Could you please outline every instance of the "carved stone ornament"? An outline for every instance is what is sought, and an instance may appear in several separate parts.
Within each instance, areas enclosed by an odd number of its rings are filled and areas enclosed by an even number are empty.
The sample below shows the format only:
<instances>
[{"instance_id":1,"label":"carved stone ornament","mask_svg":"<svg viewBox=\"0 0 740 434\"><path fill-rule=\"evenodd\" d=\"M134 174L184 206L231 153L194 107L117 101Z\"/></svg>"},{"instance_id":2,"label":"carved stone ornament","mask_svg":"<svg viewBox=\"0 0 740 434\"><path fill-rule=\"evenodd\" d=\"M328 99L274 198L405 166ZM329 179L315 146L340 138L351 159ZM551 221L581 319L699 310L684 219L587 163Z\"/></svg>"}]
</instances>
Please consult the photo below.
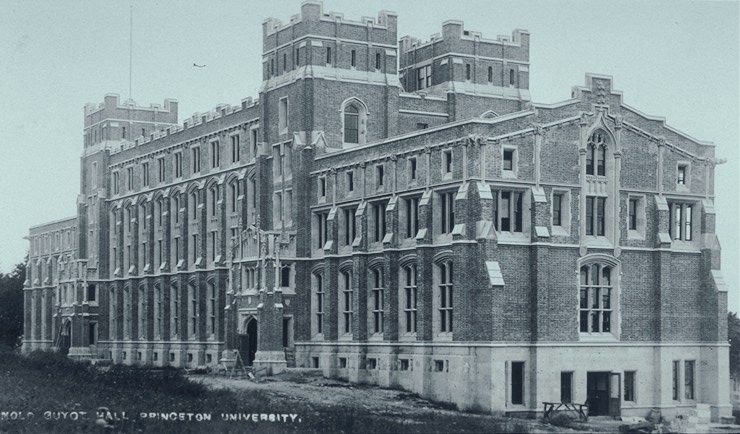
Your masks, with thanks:
<instances>
[{"instance_id":1,"label":"carved stone ornament","mask_svg":"<svg viewBox=\"0 0 740 434\"><path fill-rule=\"evenodd\" d=\"M394 161L393 162L397 161L397 156L395 155L391 155L390 157L390 161Z\"/></svg>"},{"instance_id":2,"label":"carved stone ornament","mask_svg":"<svg viewBox=\"0 0 740 434\"><path fill-rule=\"evenodd\" d=\"M583 111L580 115L580 123L581 125L585 125L588 124L588 113L584 112Z\"/></svg>"},{"instance_id":3,"label":"carved stone ornament","mask_svg":"<svg viewBox=\"0 0 740 434\"><path fill-rule=\"evenodd\" d=\"M597 103L600 104L605 104L606 89L604 84L603 81L598 80L597 85Z\"/></svg>"},{"instance_id":4,"label":"carved stone ornament","mask_svg":"<svg viewBox=\"0 0 740 434\"><path fill-rule=\"evenodd\" d=\"M430 154L431 152L431 148L427 145L425 145L424 149L424 153L426 154Z\"/></svg>"},{"instance_id":5,"label":"carved stone ornament","mask_svg":"<svg viewBox=\"0 0 740 434\"><path fill-rule=\"evenodd\" d=\"M540 124L533 124L534 134L538 136L542 136L544 133L544 129L542 125Z\"/></svg>"},{"instance_id":6,"label":"carved stone ornament","mask_svg":"<svg viewBox=\"0 0 740 434\"><path fill-rule=\"evenodd\" d=\"M621 129L623 126L623 116L620 114L616 114L615 117L615 129Z\"/></svg>"}]
</instances>

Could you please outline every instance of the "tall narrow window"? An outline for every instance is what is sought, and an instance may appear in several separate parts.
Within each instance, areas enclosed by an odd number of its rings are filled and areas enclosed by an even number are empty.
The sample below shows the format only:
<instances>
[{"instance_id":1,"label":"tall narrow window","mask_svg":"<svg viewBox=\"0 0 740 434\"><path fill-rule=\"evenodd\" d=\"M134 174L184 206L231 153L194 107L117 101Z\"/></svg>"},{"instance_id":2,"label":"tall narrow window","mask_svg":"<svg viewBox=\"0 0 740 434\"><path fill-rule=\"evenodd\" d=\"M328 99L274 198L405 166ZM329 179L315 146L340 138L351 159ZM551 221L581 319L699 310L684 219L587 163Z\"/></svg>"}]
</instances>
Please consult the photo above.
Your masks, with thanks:
<instances>
[{"instance_id":1,"label":"tall narrow window","mask_svg":"<svg viewBox=\"0 0 740 434\"><path fill-rule=\"evenodd\" d=\"M522 405L524 402L524 362L511 362L511 403L515 405Z\"/></svg>"},{"instance_id":2,"label":"tall narrow window","mask_svg":"<svg viewBox=\"0 0 740 434\"><path fill-rule=\"evenodd\" d=\"M355 50L351 50L351 67L356 67L356 52Z\"/></svg>"},{"instance_id":3,"label":"tall narrow window","mask_svg":"<svg viewBox=\"0 0 740 434\"><path fill-rule=\"evenodd\" d=\"M216 332L216 296L215 285L208 284L208 326L207 335L214 335Z\"/></svg>"},{"instance_id":4,"label":"tall narrow window","mask_svg":"<svg viewBox=\"0 0 740 434\"><path fill-rule=\"evenodd\" d=\"M286 54L284 51L282 60L283 66L283 67L282 69L284 73L287 69L287 52Z\"/></svg>"},{"instance_id":5,"label":"tall narrow window","mask_svg":"<svg viewBox=\"0 0 740 434\"><path fill-rule=\"evenodd\" d=\"M170 317L171 321L170 326L171 337L177 337L179 333L180 323L179 324L180 310L180 296L179 292L178 287L173 285L170 290Z\"/></svg>"},{"instance_id":6,"label":"tall narrow window","mask_svg":"<svg viewBox=\"0 0 740 434\"><path fill-rule=\"evenodd\" d=\"M316 320L316 334L323 334L324 330L324 295L323 280L323 276L319 274L315 275L316 290L315 288L316 304L316 308L315 312Z\"/></svg>"},{"instance_id":7,"label":"tall narrow window","mask_svg":"<svg viewBox=\"0 0 740 434\"><path fill-rule=\"evenodd\" d=\"M230 208L232 213L235 213L237 211L238 193L238 183L239 182L235 181L230 184Z\"/></svg>"},{"instance_id":8,"label":"tall narrow window","mask_svg":"<svg viewBox=\"0 0 740 434\"><path fill-rule=\"evenodd\" d=\"M192 261L194 265L196 263L199 256L198 247L198 236L197 234L193 234L191 238L192 240Z\"/></svg>"},{"instance_id":9,"label":"tall narrow window","mask_svg":"<svg viewBox=\"0 0 740 434\"><path fill-rule=\"evenodd\" d=\"M372 297L373 330L374 333L383 333L384 329L384 288L382 271L379 269L374 269L372 273L373 278Z\"/></svg>"},{"instance_id":10,"label":"tall narrow window","mask_svg":"<svg viewBox=\"0 0 740 434\"><path fill-rule=\"evenodd\" d=\"M411 238L415 237L418 231L418 214L419 200L418 196L413 198L405 198L406 212L406 238Z\"/></svg>"},{"instance_id":11,"label":"tall narrow window","mask_svg":"<svg viewBox=\"0 0 740 434\"><path fill-rule=\"evenodd\" d=\"M606 198L602 197L598 197L597 200L596 220L597 224L597 236L605 236L605 208Z\"/></svg>"},{"instance_id":12,"label":"tall narrow window","mask_svg":"<svg viewBox=\"0 0 740 434\"><path fill-rule=\"evenodd\" d=\"M410 180L416 180L417 178L417 162L416 158L409 158L409 176Z\"/></svg>"},{"instance_id":13,"label":"tall narrow window","mask_svg":"<svg viewBox=\"0 0 740 434\"><path fill-rule=\"evenodd\" d=\"M376 187L380 187L384 185L384 167L383 165L379 165L377 166L376 167Z\"/></svg>"},{"instance_id":14,"label":"tall narrow window","mask_svg":"<svg viewBox=\"0 0 740 434\"><path fill-rule=\"evenodd\" d=\"M328 213L316 213L317 219L317 248L322 249L326 243L327 227L327 221Z\"/></svg>"},{"instance_id":15,"label":"tall narrow window","mask_svg":"<svg viewBox=\"0 0 740 434\"><path fill-rule=\"evenodd\" d=\"M191 195L191 204L190 204L192 220L195 221L198 219L198 195L197 191L193 191Z\"/></svg>"},{"instance_id":16,"label":"tall narrow window","mask_svg":"<svg viewBox=\"0 0 740 434\"><path fill-rule=\"evenodd\" d=\"M672 399L677 402L680 398L680 361L675 359L672 363Z\"/></svg>"},{"instance_id":17,"label":"tall narrow window","mask_svg":"<svg viewBox=\"0 0 740 434\"><path fill-rule=\"evenodd\" d=\"M286 134L288 129L288 98L284 97L279 100L278 116L278 120L279 134Z\"/></svg>"},{"instance_id":18,"label":"tall narrow window","mask_svg":"<svg viewBox=\"0 0 740 434\"><path fill-rule=\"evenodd\" d=\"M685 205L684 226L684 238L687 242L692 240L692 205Z\"/></svg>"},{"instance_id":19,"label":"tall narrow window","mask_svg":"<svg viewBox=\"0 0 740 434\"><path fill-rule=\"evenodd\" d=\"M694 375L695 361L685 361L684 368L684 393L685 399L692 400L694 399Z\"/></svg>"},{"instance_id":20,"label":"tall narrow window","mask_svg":"<svg viewBox=\"0 0 740 434\"><path fill-rule=\"evenodd\" d=\"M631 402L636 402L635 395L635 371L625 371L624 374L624 401Z\"/></svg>"},{"instance_id":21,"label":"tall narrow window","mask_svg":"<svg viewBox=\"0 0 740 434\"><path fill-rule=\"evenodd\" d=\"M439 289L439 310L440 332L446 332L448 333L453 331L453 267L451 262L446 262L439 265L440 280Z\"/></svg>"},{"instance_id":22,"label":"tall narrow window","mask_svg":"<svg viewBox=\"0 0 740 434\"><path fill-rule=\"evenodd\" d=\"M380 202L373 205L374 235L374 241L378 242L382 241L385 236L386 232L385 221L385 202Z\"/></svg>"},{"instance_id":23,"label":"tall narrow window","mask_svg":"<svg viewBox=\"0 0 740 434\"><path fill-rule=\"evenodd\" d=\"M493 83L493 68L489 66L488 69L488 83L491 84Z\"/></svg>"},{"instance_id":24,"label":"tall narrow window","mask_svg":"<svg viewBox=\"0 0 740 434\"><path fill-rule=\"evenodd\" d=\"M175 224L179 223L180 207L181 209L179 195L175 195L172 200L172 213L174 221Z\"/></svg>"},{"instance_id":25,"label":"tall narrow window","mask_svg":"<svg viewBox=\"0 0 740 434\"><path fill-rule=\"evenodd\" d=\"M218 140L211 142L211 168L218 168L220 165L220 144Z\"/></svg>"},{"instance_id":26,"label":"tall narrow window","mask_svg":"<svg viewBox=\"0 0 740 434\"><path fill-rule=\"evenodd\" d=\"M200 171L200 147L193 147L191 150L192 165L192 169L193 173L196 173Z\"/></svg>"},{"instance_id":27,"label":"tall narrow window","mask_svg":"<svg viewBox=\"0 0 740 434\"><path fill-rule=\"evenodd\" d=\"M237 134L231 136L232 161L232 163L237 163L240 159L240 136Z\"/></svg>"},{"instance_id":28,"label":"tall narrow window","mask_svg":"<svg viewBox=\"0 0 740 434\"><path fill-rule=\"evenodd\" d=\"M326 196L326 178L324 177L320 177L318 181L319 187L319 197L321 198L325 198Z\"/></svg>"},{"instance_id":29,"label":"tall narrow window","mask_svg":"<svg viewBox=\"0 0 740 434\"><path fill-rule=\"evenodd\" d=\"M553 214L552 219L553 217L552 226L562 226L562 207L563 193L554 193L553 196Z\"/></svg>"},{"instance_id":30,"label":"tall narrow window","mask_svg":"<svg viewBox=\"0 0 740 434\"><path fill-rule=\"evenodd\" d=\"M594 197L588 196L586 199L586 235L594 235L593 215L594 215L593 211L594 205Z\"/></svg>"},{"instance_id":31,"label":"tall narrow window","mask_svg":"<svg viewBox=\"0 0 740 434\"><path fill-rule=\"evenodd\" d=\"M163 156L162 158L158 158L158 181L161 183L165 181L166 171L165 160Z\"/></svg>"},{"instance_id":32,"label":"tall narrow window","mask_svg":"<svg viewBox=\"0 0 740 434\"><path fill-rule=\"evenodd\" d=\"M133 190L134 186L134 174L133 167L128 167L127 170L127 188L129 191Z\"/></svg>"},{"instance_id":33,"label":"tall narrow window","mask_svg":"<svg viewBox=\"0 0 740 434\"><path fill-rule=\"evenodd\" d=\"M345 208L344 211L344 241L346 246L351 246L355 238L355 222L356 224L355 216L356 208Z\"/></svg>"},{"instance_id":34,"label":"tall narrow window","mask_svg":"<svg viewBox=\"0 0 740 434\"><path fill-rule=\"evenodd\" d=\"M511 69L509 72L509 84L510 86L514 86L515 84L515 73L514 69Z\"/></svg>"},{"instance_id":35,"label":"tall narrow window","mask_svg":"<svg viewBox=\"0 0 740 434\"><path fill-rule=\"evenodd\" d=\"M693 225L692 221L693 217L693 206L689 204L671 203L669 206L669 232L674 240L678 240L691 241L693 238Z\"/></svg>"},{"instance_id":36,"label":"tall narrow window","mask_svg":"<svg viewBox=\"0 0 740 434\"><path fill-rule=\"evenodd\" d=\"M209 206L210 210L210 215L211 217L215 217L217 213L217 208L218 208L217 204L218 200L218 188L219 187L215 186L209 190L210 202Z\"/></svg>"},{"instance_id":37,"label":"tall narrow window","mask_svg":"<svg viewBox=\"0 0 740 434\"><path fill-rule=\"evenodd\" d=\"M327 47L326 50L326 63L327 65L331 65L332 63L332 52L331 47Z\"/></svg>"},{"instance_id":38,"label":"tall narrow window","mask_svg":"<svg viewBox=\"0 0 740 434\"><path fill-rule=\"evenodd\" d=\"M606 176L606 136L604 132L600 131L595 131L589 138L587 145L586 175L591 175Z\"/></svg>"},{"instance_id":39,"label":"tall narrow window","mask_svg":"<svg viewBox=\"0 0 740 434\"><path fill-rule=\"evenodd\" d=\"M210 236L211 246L210 244L211 256L211 261L215 261L218 251L218 231L211 231Z\"/></svg>"},{"instance_id":40,"label":"tall narrow window","mask_svg":"<svg viewBox=\"0 0 740 434\"><path fill-rule=\"evenodd\" d=\"M353 308L353 299L352 276L351 272L347 271L341 273L341 277L343 282L342 293L342 310L343 334L352 334Z\"/></svg>"},{"instance_id":41,"label":"tall narrow window","mask_svg":"<svg viewBox=\"0 0 740 434\"><path fill-rule=\"evenodd\" d=\"M359 112L358 108L354 105L350 105L345 108L344 115L344 143L359 143Z\"/></svg>"},{"instance_id":42,"label":"tall narrow window","mask_svg":"<svg viewBox=\"0 0 740 434\"><path fill-rule=\"evenodd\" d=\"M455 225L454 202L455 192L446 192L444 193L440 193L440 200L441 204L440 211L440 233L444 234L447 233L451 233Z\"/></svg>"},{"instance_id":43,"label":"tall narrow window","mask_svg":"<svg viewBox=\"0 0 740 434\"><path fill-rule=\"evenodd\" d=\"M466 64L465 67L465 79L468 81L472 80L471 79L471 66L470 64Z\"/></svg>"},{"instance_id":44,"label":"tall narrow window","mask_svg":"<svg viewBox=\"0 0 740 434\"><path fill-rule=\"evenodd\" d=\"M637 230L637 211L638 199L630 198L629 201L629 211L628 209L629 215L629 230Z\"/></svg>"},{"instance_id":45,"label":"tall narrow window","mask_svg":"<svg viewBox=\"0 0 740 434\"><path fill-rule=\"evenodd\" d=\"M417 266L413 264L404 268L404 300L403 304L405 329L405 333L417 333L417 300L418 290L416 281L417 277Z\"/></svg>"},{"instance_id":46,"label":"tall narrow window","mask_svg":"<svg viewBox=\"0 0 740 434\"><path fill-rule=\"evenodd\" d=\"M189 299L188 308L188 332L191 337L196 336L197 332L197 320L198 304L197 300L196 289L194 285L188 285L188 301Z\"/></svg>"},{"instance_id":47,"label":"tall narrow window","mask_svg":"<svg viewBox=\"0 0 740 434\"><path fill-rule=\"evenodd\" d=\"M452 150L447 150L443 152L443 156L444 172L445 174L450 173L451 175L452 171L452 162L453 164L452 155Z\"/></svg>"},{"instance_id":48,"label":"tall narrow window","mask_svg":"<svg viewBox=\"0 0 740 434\"><path fill-rule=\"evenodd\" d=\"M295 50L295 54L294 63L296 67L299 66L300 66L300 48L296 48Z\"/></svg>"},{"instance_id":49,"label":"tall narrow window","mask_svg":"<svg viewBox=\"0 0 740 434\"><path fill-rule=\"evenodd\" d=\"M381 55L378 51L375 55L375 68L376 70L380 70L381 68Z\"/></svg>"},{"instance_id":50,"label":"tall narrow window","mask_svg":"<svg viewBox=\"0 0 740 434\"><path fill-rule=\"evenodd\" d=\"M147 186L149 186L149 163L147 162L143 162L142 165L142 185L146 187Z\"/></svg>"},{"instance_id":51,"label":"tall narrow window","mask_svg":"<svg viewBox=\"0 0 740 434\"><path fill-rule=\"evenodd\" d=\"M580 332L585 333L610 333L612 330L612 293L613 289L611 277L612 271L611 267L598 264L583 265L580 270Z\"/></svg>"},{"instance_id":52,"label":"tall narrow window","mask_svg":"<svg viewBox=\"0 0 740 434\"><path fill-rule=\"evenodd\" d=\"M350 192L354 191L354 174L352 171L348 171L350 172L347 172L347 190Z\"/></svg>"},{"instance_id":53,"label":"tall narrow window","mask_svg":"<svg viewBox=\"0 0 740 434\"><path fill-rule=\"evenodd\" d=\"M174 155L175 177L178 178L182 177L182 153L179 152L174 154Z\"/></svg>"}]
</instances>

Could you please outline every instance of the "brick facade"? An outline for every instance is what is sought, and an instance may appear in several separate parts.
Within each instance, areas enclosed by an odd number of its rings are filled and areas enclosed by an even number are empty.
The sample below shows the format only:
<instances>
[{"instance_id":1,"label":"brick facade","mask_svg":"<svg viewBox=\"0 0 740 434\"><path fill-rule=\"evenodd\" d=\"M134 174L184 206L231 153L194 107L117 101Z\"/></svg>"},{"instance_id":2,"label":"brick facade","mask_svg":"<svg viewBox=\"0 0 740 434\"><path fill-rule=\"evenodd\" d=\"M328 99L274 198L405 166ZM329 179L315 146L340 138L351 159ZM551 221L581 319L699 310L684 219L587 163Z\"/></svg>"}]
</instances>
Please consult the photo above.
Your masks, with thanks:
<instances>
[{"instance_id":1,"label":"brick facade","mask_svg":"<svg viewBox=\"0 0 740 434\"><path fill-rule=\"evenodd\" d=\"M645 415L653 407L670 416L680 404L711 403L715 416L727 413L726 291L719 270L719 246L714 233L713 186L714 146L687 136L624 104L609 76L589 75L568 101L551 105L532 104L529 95L529 33L517 29L510 38L488 39L451 20L428 43L406 37L397 43L397 17L384 11L376 19L353 23L309 0L287 24L269 18L263 25L263 84L258 98L193 116L178 126L176 101L145 108L109 95L101 106L86 106L79 209L75 218L30 229L31 251L26 296L26 349L61 347L72 356L112 358L115 362L196 367L233 363L237 353L246 361L276 371L291 365L321 368L327 376L402 388L466 408L497 412L535 412L543 401L560 401L561 372L572 372L573 402L596 402L591 375L609 373L610 391L626 386L624 372L634 372L636 400L622 400L609 414ZM671 397L672 359L695 366L694 375L678 372L682 389L676 401ZM46 243L59 231L71 233L72 242L49 251Z\"/></svg>"}]
</instances>

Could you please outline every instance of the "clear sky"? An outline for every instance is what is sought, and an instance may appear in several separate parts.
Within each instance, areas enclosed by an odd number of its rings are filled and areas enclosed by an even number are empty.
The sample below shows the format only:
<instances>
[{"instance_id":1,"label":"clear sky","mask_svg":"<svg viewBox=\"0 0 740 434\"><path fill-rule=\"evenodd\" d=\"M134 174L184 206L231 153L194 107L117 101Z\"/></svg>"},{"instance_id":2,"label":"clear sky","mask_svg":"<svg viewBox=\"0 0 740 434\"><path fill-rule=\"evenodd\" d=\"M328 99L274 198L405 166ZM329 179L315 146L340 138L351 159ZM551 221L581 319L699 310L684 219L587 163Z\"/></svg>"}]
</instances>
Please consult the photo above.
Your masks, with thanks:
<instances>
[{"instance_id":1,"label":"clear sky","mask_svg":"<svg viewBox=\"0 0 740 434\"><path fill-rule=\"evenodd\" d=\"M300 1L126 1L106 2L82 0L64 2L1 0L0 5L0 187L0 271L9 271L26 254L28 226L74 215L79 185L79 158L82 148L83 104L101 102L106 93L119 93L124 100L129 96L129 8L133 5L133 98L138 104L163 103L165 98L177 98L180 104L180 121L194 113L211 110L219 103L239 104L243 97L257 97L261 78L261 22L270 15L284 21L300 11ZM716 143L716 155L729 161L716 169L717 232L722 246L723 272L730 288L731 310L739 310L738 284L740 223L739 194L739 57L738 2L734 1L455 1L325 0L325 11L343 12L348 19L358 20L362 16L375 17L382 8L399 13L399 36L412 35L424 40L441 29L442 21L460 18L468 29L482 32L485 38L511 34L516 27L531 31L530 80L533 101L547 103L569 99L572 85L583 85L585 72L613 75L614 88L624 92L624 102L647 114L665 117L669 125L694 137ZM194 61L207 67L194 68Z\"/></svg>"}]
</instances>

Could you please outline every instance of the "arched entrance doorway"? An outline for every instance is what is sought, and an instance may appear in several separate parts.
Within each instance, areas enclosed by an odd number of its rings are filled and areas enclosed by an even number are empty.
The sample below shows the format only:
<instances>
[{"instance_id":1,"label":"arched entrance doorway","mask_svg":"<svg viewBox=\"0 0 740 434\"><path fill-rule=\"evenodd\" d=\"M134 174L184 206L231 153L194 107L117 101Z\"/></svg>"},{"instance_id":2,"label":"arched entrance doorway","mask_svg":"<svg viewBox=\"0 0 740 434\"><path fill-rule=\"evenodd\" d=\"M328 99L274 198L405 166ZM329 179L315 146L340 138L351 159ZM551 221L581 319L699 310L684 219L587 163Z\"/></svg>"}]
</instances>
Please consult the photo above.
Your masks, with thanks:
<instances>
[{"instance_id":1,"label":"arched entrance doorway","mask_svg":"<svg viewBox=\"0 0 740 434\"><path fill-rule=\"evenodd\" d=\"M239 352L242 359L247 366L252 366L257 350L257 321L255 317L250 317L245 322L245 324L242 330L242 334L239 334Z\"/></svg>"},{"instance_id":2,"label":"arched entrance doorway","mask_svg":"<svg viewBox=\"0 0 740 434\"><path fill-rule=\"evenodd\" d=\"M69 349L71 344L71 320L67 319L63 322L61 330L59 346L61 354L65 355L65 356L69 353Z\"/></svg>"}]
</instances>

